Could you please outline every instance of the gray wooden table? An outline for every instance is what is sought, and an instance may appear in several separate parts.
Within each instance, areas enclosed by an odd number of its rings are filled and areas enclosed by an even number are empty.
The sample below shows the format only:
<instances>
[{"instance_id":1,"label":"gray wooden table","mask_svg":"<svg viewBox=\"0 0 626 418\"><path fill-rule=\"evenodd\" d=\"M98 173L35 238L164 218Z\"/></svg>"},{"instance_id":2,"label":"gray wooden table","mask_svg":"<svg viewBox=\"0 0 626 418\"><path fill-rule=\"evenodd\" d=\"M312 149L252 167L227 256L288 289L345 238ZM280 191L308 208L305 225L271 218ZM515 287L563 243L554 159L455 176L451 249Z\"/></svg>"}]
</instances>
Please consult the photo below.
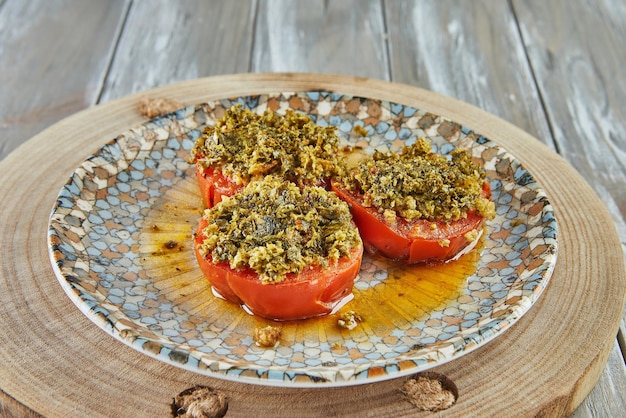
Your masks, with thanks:
<instances>
[{"instance_id":1,"label":"gray wooden table","mask_svg":"<svg viewBox=\"0 0 626 418\"><path fill-rule=\"evenodd\" d=\"M463 100L511 122L547 144L571 163L598 193L612 215L622 243L626 248L626 75L626 2L622 0L484 0L468 1L438 0L416 1L394 0L300 0L182 0L0 0L0 159L41 130L74 112L138 91L178 81L226 73L261 72L316 72L355 75L414 85ZM573 415L577 417L623 417L626 409L625 323L624 319L604 373L595 389Z\"/></svg>"}]
</instances>

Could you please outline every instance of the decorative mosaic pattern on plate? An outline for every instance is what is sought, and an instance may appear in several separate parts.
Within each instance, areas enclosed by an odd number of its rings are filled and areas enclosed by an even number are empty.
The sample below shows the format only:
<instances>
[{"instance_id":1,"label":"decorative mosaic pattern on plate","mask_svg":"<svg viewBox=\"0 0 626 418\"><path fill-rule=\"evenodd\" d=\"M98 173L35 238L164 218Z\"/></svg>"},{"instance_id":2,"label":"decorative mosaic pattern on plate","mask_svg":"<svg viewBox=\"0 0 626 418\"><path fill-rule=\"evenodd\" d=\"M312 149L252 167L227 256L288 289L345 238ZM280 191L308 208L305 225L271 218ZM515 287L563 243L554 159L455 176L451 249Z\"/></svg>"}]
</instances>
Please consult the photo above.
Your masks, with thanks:
<instances>
[{"instance_id":1,"label":"decorative mosaic pattern on plate","mask_svg":"<svg viewBox=\"0 0 626 418\"><path fill-rule=\"evenodd\" d=\"M538 182L511 154L483 136L448 119L409 106L372 99L315 91L232 98L191 106L130 129L101 148L77 168L59 194L50 218L48 239L51 258L58 279L71 300L96 324L123 342L148 355L177 366L211 376L257 384L292 386L336 386L366 383L416 373L456 358L494 339L527 312L548 284L557 256L557 226L550 203ZM257 348L252 339L253 328L271 323L213 296L197 267L192 248L192 233L203 209L187 154L205 125L213 123L236 102L262 113L267 108L282 112L289 108L309 114L320 125L335 125L344 145L353 147L355 155L372 153L375 149L396 150L424 135L431 139L436 150L445 155L456 147L466 148L487 172L498 214L495 220L487 224L479 246L457 261L442 265L407 267L375 257L366 256L354 293L355 297L342 311L353 309L365 318L354 331L338 328L336 315L302 321L276 323L282 330L281 342L275 349Z\"/></svg>"}]
</instances>

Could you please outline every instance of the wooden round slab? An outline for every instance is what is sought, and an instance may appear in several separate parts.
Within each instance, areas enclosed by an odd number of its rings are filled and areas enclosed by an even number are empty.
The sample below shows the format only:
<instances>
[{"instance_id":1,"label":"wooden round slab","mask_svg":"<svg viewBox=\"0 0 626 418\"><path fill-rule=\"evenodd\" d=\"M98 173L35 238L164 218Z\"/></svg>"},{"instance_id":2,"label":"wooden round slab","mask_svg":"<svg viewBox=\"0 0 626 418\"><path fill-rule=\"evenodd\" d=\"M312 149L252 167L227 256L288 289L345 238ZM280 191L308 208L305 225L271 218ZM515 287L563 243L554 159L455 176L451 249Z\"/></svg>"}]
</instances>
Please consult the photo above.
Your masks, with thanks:
<instances>
[{"instance_id":1,"label":"wooden round slab","mask_svg":"<svg viewBox=\"0 0 626 418\"><path fill-rule=\"evenodd\" d=\"M222 97L271 92L322 89L395 101L446 116L485 135L514 154L543 185L554 206L560 228L558 261L549 285L537 304L504 334L479 349L433 370L451 380L458 390L458 401L445 412L451 416L552 416L570 414L590 392L602 372L615 339L626 295L626 280L621 246L612 222L601 201L571 166L542 143L515 127L472 106L413 87L374 80L326 75L298 74L247 74L216 77L184 82L121 98L80 112L52 126L27 142L1 162L0 211L3 263L0 272L0 390L0 410L31 411L48 416L169 416L172 402L178 394L195 385L211 386L227 396L229 416L419 416L420 412L400 390L407 378L344 388L294 389L250 385L210 378L161 363L122 344L92 323L67 297L55 277L48 256L46 234L49 214L58 192L74 169L89 155L118 134L147 120L137 109L142 96L173 99L188 105Z\"/></svg>"}]
</instances>

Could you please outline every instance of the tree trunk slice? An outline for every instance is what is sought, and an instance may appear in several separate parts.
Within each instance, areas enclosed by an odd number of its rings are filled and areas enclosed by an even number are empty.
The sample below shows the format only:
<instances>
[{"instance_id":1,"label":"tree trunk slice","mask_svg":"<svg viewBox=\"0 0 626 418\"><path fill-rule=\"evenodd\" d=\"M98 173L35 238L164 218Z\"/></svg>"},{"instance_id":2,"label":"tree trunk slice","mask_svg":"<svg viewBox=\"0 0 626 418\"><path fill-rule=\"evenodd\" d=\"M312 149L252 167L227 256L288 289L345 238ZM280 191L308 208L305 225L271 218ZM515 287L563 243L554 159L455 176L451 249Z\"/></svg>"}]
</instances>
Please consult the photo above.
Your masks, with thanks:
<instances>
[{"instance_id":1,"label":"tree trunk slice","mask_svg":"<svg viewBox=\"0 0 626 418\"><path fill-rule=\"evenodd\" d=\"M407 378L340 388L293 389L251 385L211 378L162 363L132 349L102 331L76 308L65 294L54 275L48 255L46 236L49 213L63 184L79 163L116 135L147 120L138 111L139 100L145 96L178 100L187 106L223 97L272 92L323 89L395 101L448 117L485 135L515 155L535 176L546 191L554 207L560 230L558 260L550 283L536 305L501 336L469 354L432 370L458 387L458 400L443 413L447 416L559 416L571 414L592 389L601 374L613 345L624 305L626 286L622 249L611 219L597 195L566 161L537 140L507 122L467 104L414 87L363 78L308 74L244 74L208 78L183 82L124 97L78 113L55 124L18 148L0 163L4 179L0 185L0 211L3 264L0 273L0 328L4 331L0 349L0 411L22 415L27 410L47 416L169 416L175 396L194 386L207 386L227 396L228 404L227 416L417 416L421 414L402 390Z\"/></svg>"}]
</instances>

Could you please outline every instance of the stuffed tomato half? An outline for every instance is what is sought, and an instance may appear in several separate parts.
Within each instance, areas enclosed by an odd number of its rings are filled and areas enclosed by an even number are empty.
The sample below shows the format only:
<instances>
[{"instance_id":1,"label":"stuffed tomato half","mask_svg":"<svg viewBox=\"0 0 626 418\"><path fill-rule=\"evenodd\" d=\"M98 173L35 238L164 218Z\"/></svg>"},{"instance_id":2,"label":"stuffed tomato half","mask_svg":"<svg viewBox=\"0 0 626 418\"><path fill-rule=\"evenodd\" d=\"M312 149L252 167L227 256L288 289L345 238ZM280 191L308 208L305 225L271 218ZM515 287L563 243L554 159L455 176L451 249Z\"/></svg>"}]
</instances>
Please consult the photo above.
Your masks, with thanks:
<instances>
[{"instance_id":1,"label":"stuffed tomato half","mask_svg":"<svg viewBox=\"0 0 626 418\"><path fill-rule=\"evenodd\" d=\"M306 186L302 188L274 176L269 176L250 184L239 193L225 199L206 211L199 224L194 240L196 256L202 271L217 293L226 300L243 306L253 314L273 320L296 320L328 314L351 298L353 286L360 269L363 251L363 245L346 203L321 187Z\"/></svg>"},{"instance_id":2,"label":"stuffed tomato half","mask_svg":"<svg viewBox=\"0 0 626 418\"><path fill-rule=\"evenodd\" d=\"M333 191L348 204L368 252L380 254L388 258L407 263L436 262L448 261L457 257L474 246L481 234L484 221L495 217L494 205L491 201L491 190L483 172L465 150L455 150L448 156L435 154L429 142L421 139L409 147L404 147L400 153L376 153L353 168L342 182L334 181L332 187Z\"/></svg>"},{"instance_id":3,"label":"stuffed tomato half","mask_svg":"<svg viewBox=\"0 0 626 418\"><path fill-rule=\"evenodd\" d=\"M477 242L482 233L482 228L485 218L475 210L469 212L463 217L453 221L430 221L422 219L410 220L397 216L393 219L386 218L375 208L365 205L361 194L347 190L335 183L332 190L349 205L354 218L368 252L373 253L379 253L388 258L410 264L426 262L448 261L471 249ZM484 183L487 194L489 189L488 183Z\"/></svg>"},{"instance_id":4,"label":"stuffed tomato half","mask_svg":"<svg viewBox=\"0 0 626 418\"><path fill-rule=\"evenodd\" d=\"M241 191L248 184L269 175L279 176L296 184L301 187L313 185L330 188L330 179L345 174L345 165L339 150L339 140L334 127L324 127L316 125L307 115L290 111L282 115L267 109L263 114L257 114L238 105L227 110L215 125L207 127L196 141L191 151L191 162L196 164L196 174L204 202L210 208L221 200L223 196L230 196Z\"/></svg>"}]
</instances>

